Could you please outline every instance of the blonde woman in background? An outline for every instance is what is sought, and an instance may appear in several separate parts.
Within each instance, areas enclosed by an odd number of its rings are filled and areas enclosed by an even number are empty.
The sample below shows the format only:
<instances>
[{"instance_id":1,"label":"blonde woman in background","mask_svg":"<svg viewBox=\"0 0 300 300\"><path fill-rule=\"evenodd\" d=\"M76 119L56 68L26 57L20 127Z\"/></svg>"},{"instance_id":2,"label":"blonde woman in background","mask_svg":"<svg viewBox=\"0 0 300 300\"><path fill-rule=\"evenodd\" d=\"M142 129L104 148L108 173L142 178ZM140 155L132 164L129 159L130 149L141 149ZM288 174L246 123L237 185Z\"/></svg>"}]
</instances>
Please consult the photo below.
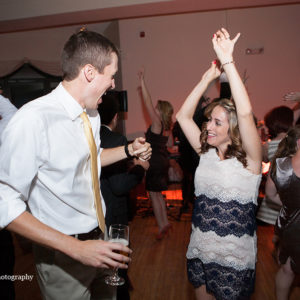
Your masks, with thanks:
<instances>
[{"instance_id":1,"label":"blonde woman in background","mask_svg":"<svg viewBox=\"0 0 300 300\"><path fill-rule=\"evenodd\" d=\"M159 241L167 234L172 227L168 220L165 200L164 199L161 191L167 190L169 162L167 147L173 147L172 127L173 123L172 124L173 107L168 101L158 100L156 106L154 106L149 92L145 84L144 71L143 69L137 74L139 75L141 92L143 101L148 114L151 120L151 124L146 133L146 140L151 144L152 150L152 155L150 161L149 159L150 166L146 174L146 189L148 192L151 200L154 213L159 229L156 237Z\"/></svg>"}]
</instances>

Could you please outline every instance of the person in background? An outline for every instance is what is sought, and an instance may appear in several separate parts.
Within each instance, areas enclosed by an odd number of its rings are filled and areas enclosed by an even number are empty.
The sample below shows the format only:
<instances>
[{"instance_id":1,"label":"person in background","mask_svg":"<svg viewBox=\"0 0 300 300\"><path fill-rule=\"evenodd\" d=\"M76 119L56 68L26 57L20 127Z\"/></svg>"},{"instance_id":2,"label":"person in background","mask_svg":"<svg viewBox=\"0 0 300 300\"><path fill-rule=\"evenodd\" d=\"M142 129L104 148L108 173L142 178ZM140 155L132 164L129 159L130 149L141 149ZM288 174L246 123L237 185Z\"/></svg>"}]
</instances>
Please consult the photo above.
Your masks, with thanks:
<instances>
[{"instance_id":1,"label":"person in background","mask_svg":"<svg viewBox=\"0 0 300 300\"><path fill-rule=\"evenodd\" d=\"M178 159L178 162L183 172L183 177L181 181L183 204L180 210L181 214L189 209L189 206L194 204L194 177L195 171L199 163L199 157L190 144L186 138L184 133L181 128L177 120L174 124L172 132L174 139L177 139L179 143L178 148L180 155ZM202 122L207 119L204 116L204 110L203 106L206 102L206 98L202 97L198 103L197 107L193 116L193 118L198 127L201 128Z\"/></svg>"},{"instance_id":2,"label":"person in background","mask_svg":"<svg viewBox=\"0 0 300 300\"><path fill-rule=\"evenodd\" d=\"M168 101L158 100L156 106L154 106L149 92L146 86L144 75L144 70L140 70L139 75L142 98L149 116L151 120L151 124L146 133L146 140L151 144L152 150L152 155L150 161L149 159L150 166L146 174L146 189L149 193L154 213L159 229L156 237L159 241L165 236L172 227L168 220L166 208L166 204L161 191L167 190L169 162L168 159L169 154L167 148L173 146L172 127L172 123L173 107Z\"/></svg>"},{"instance_id":3,"label":"person in background","mask_svg":"<svg viewBox=\"0 0 300 300\"><path fill-rule=\"evenodd\" d=\"M283 96L284 101L289 101L296 102L296 103L292 109L293 109L294 113L294 123L295 125L300 124L300 92L290 92L286 94L285 93L284 98Z\"/></svg>"},{"instance_id":4,"label":"person in background","mask_svg":"<svg viewBox=\"0 0 300 300\"><path fill-rule=\"evenodd\" d=\"M277 300L288 300L289 294L295 275L300 273L300 124L291 128L279 144L278 149L273 158L269 175L266 185L266 194L269 199L282 207L279 214L275 227L275 231L279 238L279 251L278 256L280 267L276 275L276 294Z\"/></svg>"},{"instance_id":5,"label":"person in background","mask_svg":"<svg viewBox=\"0 0 300 300\"><path fill-rule=\"evenodd\" d=\"M112 224L121 224L128 225L129 213L129 191L141 182L145 174L145 170L149 169L149 162L140 160L134 157L129 160L123 160L102 168L101 177L101 189L106 205L106 215L105 217L107 228ZM119 106L117 100L111 96L105 95L98 109L101 120L101 131L100 129L101 146L103 149L127 145L128 142L125 136L119 133L114 131L117 125Z\"/></svg>"},{"instance_id":6,"label":"person in background","mask_svg":"<svg viewBox=\"0 0 300 300\"><path fill-rule=\"evenodd\" d=\"M147 160L151 157L151 148L143 137L137 139L131 144L110 149L100 149L100 119L97 109L103 95L107 90L115 87L114 77L118 69L118 52L115 46L106 38L98 33L90 31L81 31L70 36L63 49L62 60L63 81L49 94L25 104L12 118L3 133L0 151L0 228L6 228L35 242L34 255L39 285L44 299L70 299L74 300L97 299L116 299L116 289L105 284L103 279L110 272L109 268L126 268L130 258L119 253L132 253L129 248L119 243L111 243L103 239L106 232L104 219L105 211L105 204L99 189L99 180L101 167L135 155Z\"/></svg>"},{"instance_id":7,"label":"person in background","mask_svg":"<svg viewBox=\"0 0 300 300\"><path fill-rule=\"evenodd\" d=\"M276 151L281 140L285 137L287 132L293 125L293 110L286 106L279 106L272 109L265 115L264 120L265 126L267 127L268 131L269 140L265 142L262 146L263 150L263 161L266 163L271 161ZM263 222L268 224L275 225L276 220L280 209L280 206L272 202L265 196L260 206L257 213L257 219ZM273 242L276 247L276 236L273 237Z\"/></svg>"},{"instance_id":8,"label":"person in background","mask_svg":"<svg viewBox=\"0 0 300 300\"><path fill-rule=\"evenodd\" d=\"M101 177L101 191L105 201L106 207L106 214L105 219L107 228L113 224L119 224L128 225L130 205L130 200L129 196L130 190L140 183L144 176L145 172L149 166L149 161L143 161L133 157L131 160L123 160L102 168ZM126 137L119 133L114 131L117 125L119 107L117 99L108 95L102 96L102 102L98 108L101 120L101 131L100 129L101 146L103 149L127 145L128 143ZM127 270L120 270L119 273L125 280L125 284L117 288L117 300L125 300L130 299L129 290L130 286L130 282L127 274Z\"/></svg>"},{"instance_id":9,"label":"person in background","mask_svg":"<svg viewBox=\"0 0 300 300\"><path fill-rule=\"evenodd\" d=\"M204 74L202 78L189 95L178 112L176 117L189 142L200 157L199 165L195 174L195 202L192 220L192 231L187 253L187 264L188 278L195 288L196 299L217 299L228 300L248 298L254 292L256 253L256 229L255 214L257 203L258 188L261 180L261 143L253 116L251 104L245 87L237 71L233 57L233 51L240 34L231 39L228 32L223 28L213 35L212 43L218 59L228 78L232 95L234 101L227 99L212 102L205 111L208 120L204 127L200 130L193 120L193 115L199 100L213 80L221 75L216 61L212 62L211 66Z\"/></svg>"},{"instance_id":10,"label":"person in background","mask_svg":"<svg viewBox=\"0 0 300 300\"><path fill-rule=\"evenodd\" d=\"M13 105L9 99L3 96L3 87L1 83L0 85L0 146L1 144L1 137L4 130L9 121L16 112L17 110L17 108Z\"/></svg>"},{"instance_id":11,"label":"person in background","mask_svg":"<svg viewBox=\"0 0 300 300\"><path fill-rule=\"evenodd\" d=\"M0 245L1 243L0 252L0 276L5 275L13 275L14 271L14 266L15 260L13 239L11 234L8 230L4 229L0 230ZM3 88L0 83L0 146L2 138L1 137L3 132L9 121L16 112L17 108L11 103L9 99L3 96ZM0 293L5 299L10 300L15 299L15 295L14 282L11 280L0 280Z\"/></svg>"}]
</instances>

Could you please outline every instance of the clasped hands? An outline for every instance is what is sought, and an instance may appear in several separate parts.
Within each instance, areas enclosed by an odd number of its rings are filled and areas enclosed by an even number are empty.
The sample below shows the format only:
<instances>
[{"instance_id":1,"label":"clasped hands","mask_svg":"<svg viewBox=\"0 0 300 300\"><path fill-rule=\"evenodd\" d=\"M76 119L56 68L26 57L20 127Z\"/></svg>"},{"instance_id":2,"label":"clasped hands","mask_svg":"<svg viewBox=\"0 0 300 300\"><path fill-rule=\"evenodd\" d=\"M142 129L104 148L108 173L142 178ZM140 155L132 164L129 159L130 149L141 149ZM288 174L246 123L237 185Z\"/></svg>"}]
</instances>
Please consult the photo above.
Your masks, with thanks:
<instances>
[{"instance_id":1,"label":"clasped hands","mask_svg":"<svg viewBox=\"0 0 300 300\"><path fill-rule=\"evenodd\" d=\"M142 160L146 161L150 159L151 158L152 150L150 143L146 142L146 139L143 137L139 137L135 139L134 142L128 145L128 148L130 155L134 156Z\"/></svg>"}]
</instances>

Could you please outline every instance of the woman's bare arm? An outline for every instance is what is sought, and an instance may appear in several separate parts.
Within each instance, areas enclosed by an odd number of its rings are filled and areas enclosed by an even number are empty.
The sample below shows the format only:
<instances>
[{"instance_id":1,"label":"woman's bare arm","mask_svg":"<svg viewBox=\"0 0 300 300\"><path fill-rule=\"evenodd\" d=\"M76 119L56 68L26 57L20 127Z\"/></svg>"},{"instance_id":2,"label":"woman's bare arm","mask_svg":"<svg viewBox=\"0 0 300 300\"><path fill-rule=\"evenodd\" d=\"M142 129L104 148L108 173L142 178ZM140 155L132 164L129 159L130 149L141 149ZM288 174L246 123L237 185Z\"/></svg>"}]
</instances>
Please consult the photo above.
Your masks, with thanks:
<instances>
[{"instance_id":1,"label":"woman's bare arm","mask_svg":"<svg viewBox=\"0 0 300 300\"><path fill-rule=\"evenodd\" d=\"M189 142L195 151L199 154L200 148L200 137L201 131L195 122L194 123L193 116L195 111L198 103L201 97L204 93L208 87L210 83L214 80L220 75L220 71L217 66L215 60L209 69L205 72L200 81L194 88L185 101L176 115L176 119L179 121L180 126Z\"/></svg>"},{"instance_id":2,"label":"woman's bare arm","mask_svg":"<svg viewBox=\"0 0 300 300\"><path fill-rule=\"evenodd\" d=\"M152 99L148 89L145 82L144 74L144 70L140 70L138 74L139 75L141 91L142 93L142 98L146 108L151 120L151 131L157 134L160 134L161 132L162 127L160 115L157 113L153 105Z\"/></svg>"},{"instance_id":3,"label":"woman's bare arm","mask_svg":"<svg viewBox=\"0 0 300 300\"><path fill-rule=\"evenodd\" d=\"M243 147L243 148L247 155L248 167L253 173L258 174L261 172L262 153L261 142L256 126L252 112L252 108L248 94L240 76L235 66L233 58L233 52L235 44L240 36L240 34L238 34L231 40L228 32L223 27L221 30L217 31L212 40L215 51L228 78L234 102L236 106L238 121Z\"/></svg>"}]
</instances>

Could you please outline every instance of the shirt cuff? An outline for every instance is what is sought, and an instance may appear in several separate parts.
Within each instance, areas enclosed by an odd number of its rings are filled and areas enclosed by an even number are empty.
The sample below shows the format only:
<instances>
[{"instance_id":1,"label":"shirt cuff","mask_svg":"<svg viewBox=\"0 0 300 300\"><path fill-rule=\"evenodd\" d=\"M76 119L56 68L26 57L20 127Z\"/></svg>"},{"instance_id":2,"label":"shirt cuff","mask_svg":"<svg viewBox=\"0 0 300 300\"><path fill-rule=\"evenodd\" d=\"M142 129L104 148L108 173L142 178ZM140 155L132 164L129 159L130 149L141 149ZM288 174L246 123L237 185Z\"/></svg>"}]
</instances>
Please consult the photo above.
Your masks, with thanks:
<instances>
[{"instance_id":1,"label":"shirt cuff","mask_svg":"<svg viewBox=\"0 0 300 300\"><path fill-rule=\"evenodd\" d=\"M4 201L0 201L0 229L4 228L24 212L26 211L26 205L23 200L17 199L12 199L14 200Z\"/></svg>"}]
</instances>

